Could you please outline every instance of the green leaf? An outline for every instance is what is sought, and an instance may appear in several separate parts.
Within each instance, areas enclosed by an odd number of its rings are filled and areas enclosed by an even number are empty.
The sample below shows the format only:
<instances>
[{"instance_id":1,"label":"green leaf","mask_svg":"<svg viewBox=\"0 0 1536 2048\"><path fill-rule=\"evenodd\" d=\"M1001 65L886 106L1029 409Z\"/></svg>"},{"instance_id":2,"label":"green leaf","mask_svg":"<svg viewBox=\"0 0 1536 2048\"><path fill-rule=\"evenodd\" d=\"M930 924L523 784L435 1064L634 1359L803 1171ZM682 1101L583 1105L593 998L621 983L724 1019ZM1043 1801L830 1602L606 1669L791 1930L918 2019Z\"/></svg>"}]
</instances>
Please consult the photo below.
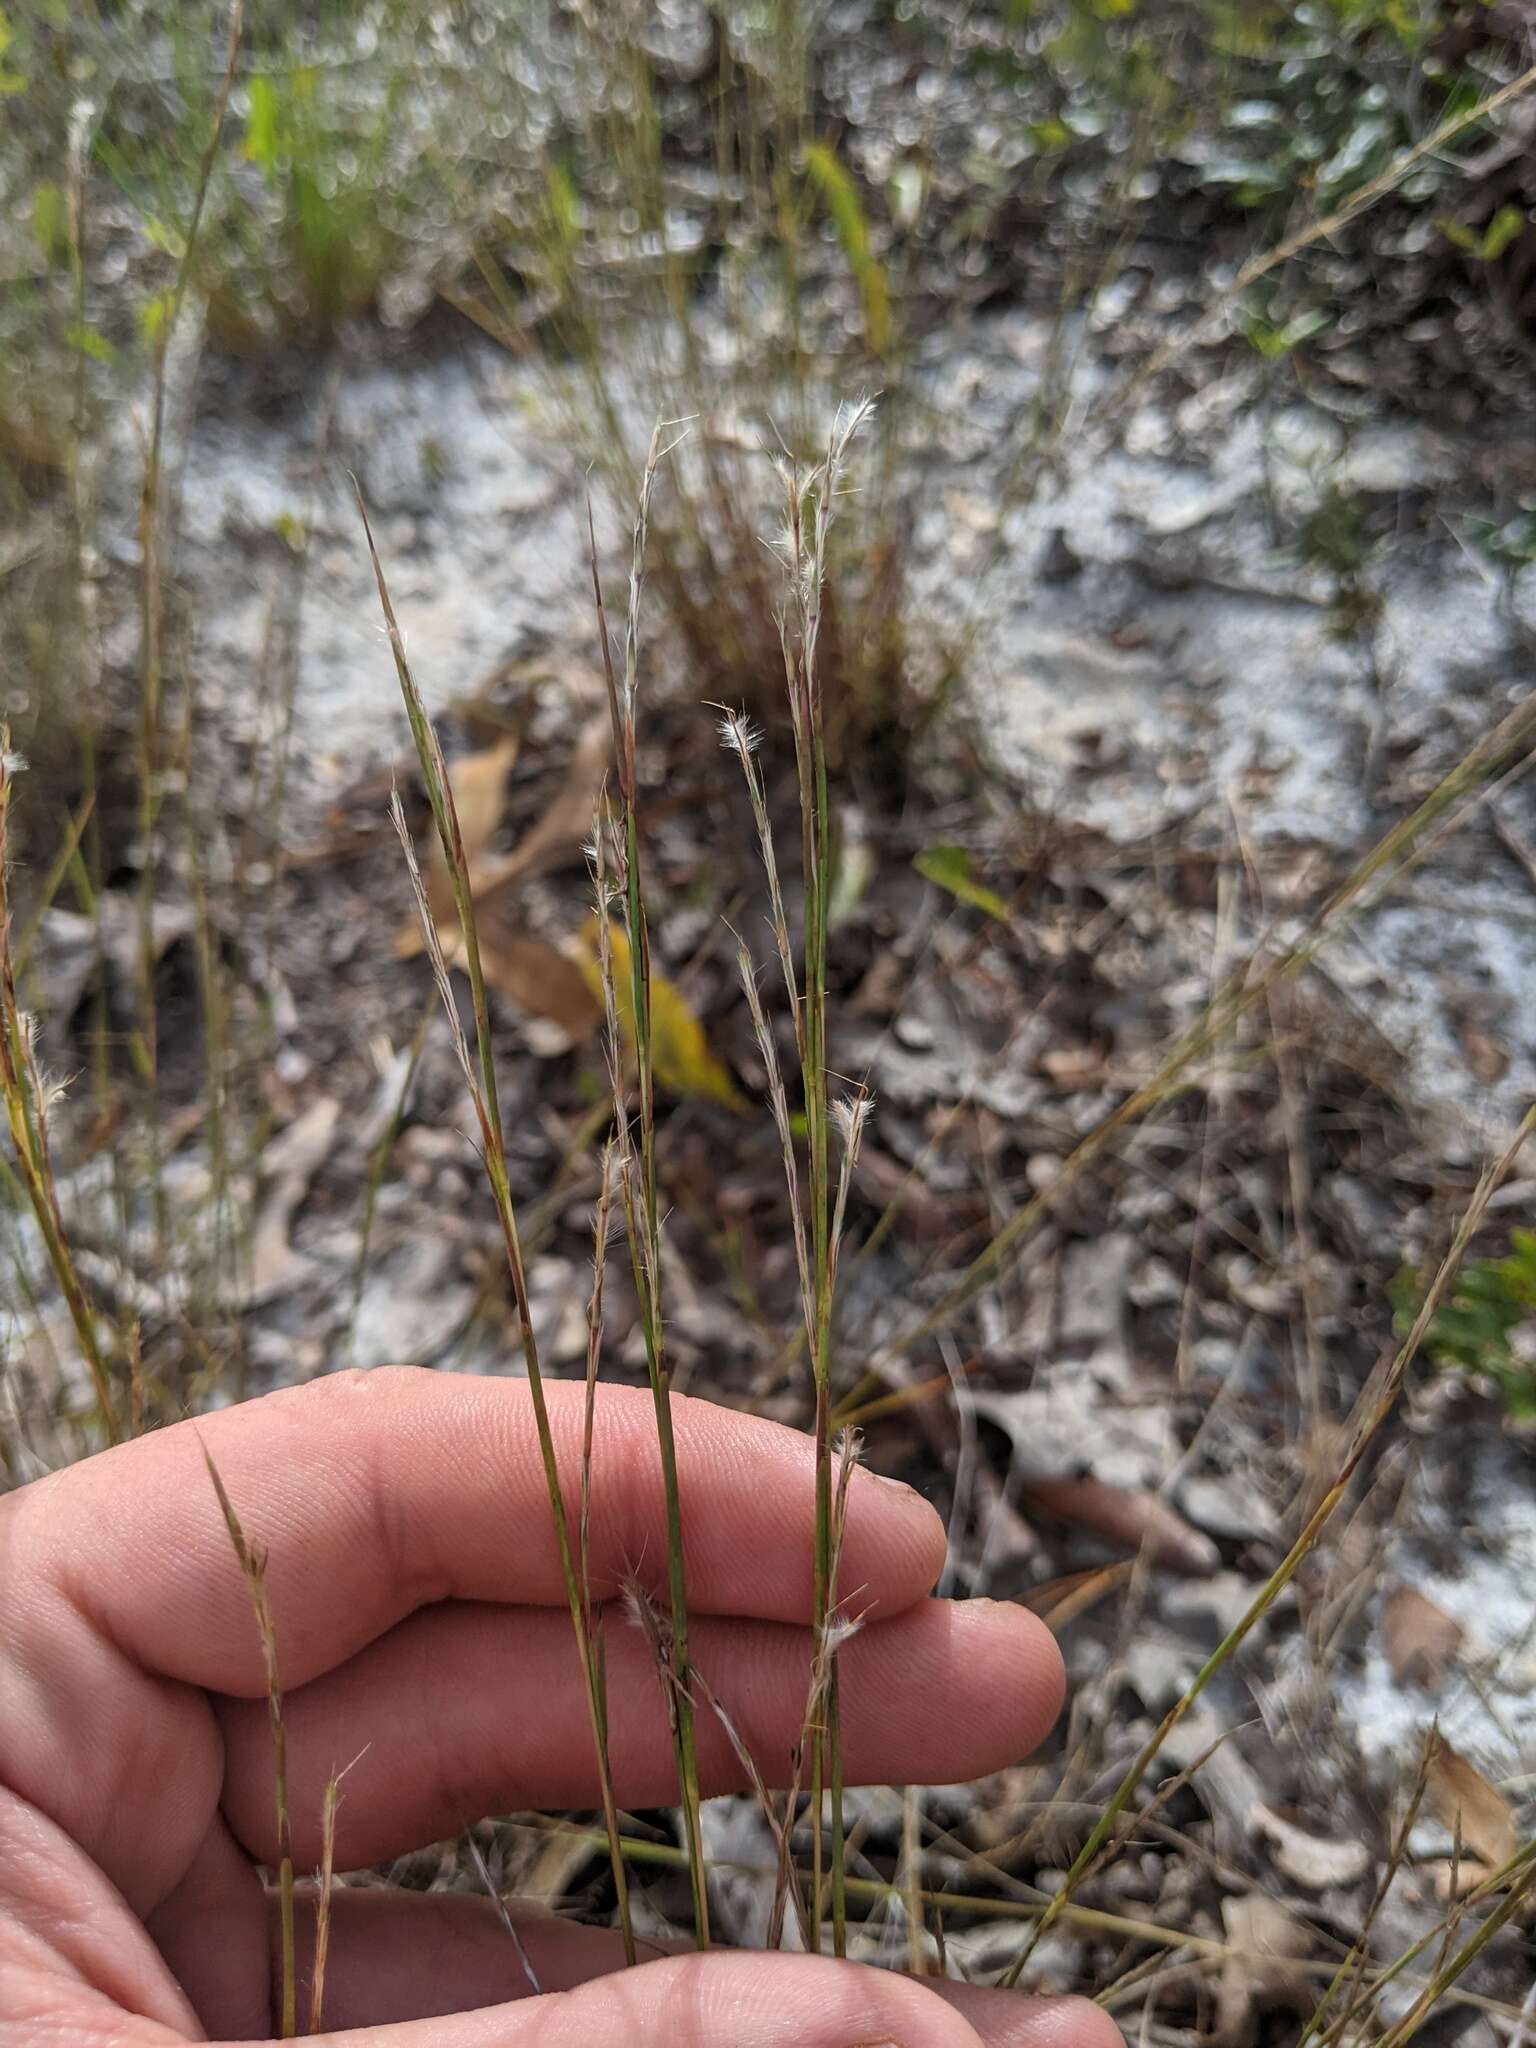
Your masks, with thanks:
<instances>
[{"instance_id":1,"label":"green leaf","mask_svg":"<svg viewBox=\"0 0 1536 2048\"><path fill-rule=\"evenodd\" d=\"M967 850L957 845L937 843L923 850L914 861L914 867L924 877L957 898L1004 924L1010 921L1008 905L997 893L973 878L971 856Z\"/></svg>"},{"instance_id":2,"label":"green leaf","mask_svg":"<svg viewBox=\"0 0 1536 2048\"><path fill-rule=\"evenodd\" d=\"M45 263L51 265L68 255L71 241L68 204L64 192L56 183L43 182L34 189L32 201L32 225L34 238Z\"/></svg>"},{"instance_id":3,"label":"green leaf","mask_svg":"<svg viewBox=\"0 0 1536 2048\"><path fill-rule=\"evenodd\" d=\"M270 182L276 174L281 154L281 125L277 93L272 78L258 73L249 83L245 138L245 153Z\"/></svg>"},{"instance_id":4,"label":"green leaf","mask_svg":"<svg viewBox=\"0 0 1536 2048\"><path fill-rule=\"evenodd\" d=\"M885 272L872 248L867 217L856 184L828 146L812 143L806 153L807 170L821 194L861 297L866 339L876 355L885 355L891 340L890 296Z\"/></svg>"},{"instance_id":5,"label":"green leaf","mask_svg":"<svg viewBox=\"0 0 1536 2048\"><path fill-rule=\"evenodd\" d=\"M118 352L111 342L94 329L79 325L68 328L64 337L66 344L91 359L107 365L115 364L119 359Z\"/></svg>"},{"instance_id":6,"label":"green leaf","mask_svg":"<svg viewBox=\"0 0 1536 2048\"><path fill-rule=\"evenodd\" d=\"M139 314L139 322L142 335L147 345L153 347L159 338L174 302L174 293L170 290L164 290L151 296L141 308Z\"/></svg>"},{"instance_id":7,"label":"green leaf","mask_svg":"<svg viewBox=\"0 0 1536 2048\"><path fill-rule=\"evenodd\" d=\"M180 230L153 213L142 216L141 225L147 240L155 247L178 262L182 259L185 248L185 239Z\"/></svg>"},{"instance_id":8,"label":"green leaf","mask_svg":"<svg viewBox=\"0 0 1536 2048\"><path fill-rule=\"evenodd\" d=\"M1490 262L1496 260L1525 227L1526 218L1523 208L1514 204L1507 204L1496 211L1483 233L1478 251L1481 260Z\"/></svg>"}]
</instances>

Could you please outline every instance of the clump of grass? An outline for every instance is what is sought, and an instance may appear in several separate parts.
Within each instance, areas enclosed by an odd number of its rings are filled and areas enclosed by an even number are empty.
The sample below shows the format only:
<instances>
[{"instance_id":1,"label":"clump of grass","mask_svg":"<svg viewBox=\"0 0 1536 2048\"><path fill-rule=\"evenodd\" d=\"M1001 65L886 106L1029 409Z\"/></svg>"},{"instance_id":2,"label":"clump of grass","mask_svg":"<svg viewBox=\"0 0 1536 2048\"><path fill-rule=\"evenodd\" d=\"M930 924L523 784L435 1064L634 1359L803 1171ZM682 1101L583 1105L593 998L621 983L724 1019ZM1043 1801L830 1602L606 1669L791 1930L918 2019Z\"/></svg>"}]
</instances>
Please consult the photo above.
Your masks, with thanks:
<instances>
[{"instance_id":1,"label":"clump of grass","mask_svg":"<svg viewBox=\"0 0 1536 2048\"><path fill-rule=\"evenodd\" d=\"M593 1737L620 1926L627 1962L635 1961L627 1881L617 1830L607 1735L607 1708L601 1655L594 1654L593 1605L583 1557L574 1552L549 1418L520 1235L508 1176L486 988L478 941L471 882L451 786L440 747L413 677L360 490L357 497L386 629L422 775L451 886L459 926L461 955L470 985L477 1053L471 1056L450 983L449 968L397 791L392 798L392 816L401 842L434 976L479 1128L482 1159L491 1188L519 1322L525 1368L568 1605L577 1644Z\"/></svg>"},{"instance_id":2,"label":"clump of grass","mask_svg":"<svg viewBox=\"0 0 1536 2048\"><path fill-rule=\"evenodd\" d=\"M265 1677L274 1771L274 1793L278 1855L280 1967L279 2039L292 2039L296 2032L295 1894L291 1815L288 1783L286 1726L278 1660L277 1639L265 1581L266 1557L250 1545L213 1458L204 1446L203 1457L248 1592L260 1642ZM323 1986L323 1967L317 1942L317 1958ZM332 1804L332 1843L334 1839L334 1808Z\"/></svg>"},{"instance_id":3,"label":"clump of grass","mask_svg":"<svg viewBox=\"0 0 1536 2048\"><path fill-rule=\"evenodd\" d=\"M708 1947L710 1925L706 1863L702 1835L689 1657L686 1571L662 1300L660 1211L656 1162L655 1061L650 953L638 838L636 764L641 612L649 515L659 463L676 443L663 443L664 423L651 434L633 530L622 683L615 672L589 503L590 563L601 652L612 721L619 800L617 829L605 797L593 841L600 972L614 1113L618 1189L630 1251L654 1408L664 1493L669 1593L670 1712L692 1887L696 1943ZM629 974L628 999L621 1004L610 918L617 905L622 914ZM640 1139L636 1147L630 1116L621 1006L631 1029ZM610 885L609 838L614 838L619 865Z\"/></svg>"}]
</instances>

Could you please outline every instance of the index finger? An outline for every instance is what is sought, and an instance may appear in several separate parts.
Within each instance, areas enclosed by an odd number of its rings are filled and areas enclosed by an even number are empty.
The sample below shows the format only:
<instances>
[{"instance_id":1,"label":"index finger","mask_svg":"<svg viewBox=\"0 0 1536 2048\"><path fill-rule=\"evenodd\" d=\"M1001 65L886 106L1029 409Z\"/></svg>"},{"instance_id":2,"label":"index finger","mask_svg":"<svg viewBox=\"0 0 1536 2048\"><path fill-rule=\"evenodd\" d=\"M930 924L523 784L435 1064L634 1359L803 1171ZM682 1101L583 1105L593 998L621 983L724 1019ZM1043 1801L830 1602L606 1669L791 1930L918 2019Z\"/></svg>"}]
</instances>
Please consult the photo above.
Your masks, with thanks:
<instances>
[{"instance_id":1,"label":"index finger","mask_svg":"<svg viewBox=\"0 0 1536 2048\"><path fill-rule=\"evenodd\" d=\"M284 1685L298 1685L330 1669L418 1608L445 1599L563 1605L565 1588L527 1382L403 1368L343 1372L119 1447L22 1490L8 1500L9 1536L109 1639L148 1670L213 1690L255 1697L266 1685L248 1601L204 1467L203 1448L214 1461L253 1548L264 1553ZM690 1608L702 1613L799 1622L810 1617L814 1534L814 1448L807 1438L771 1422L679 1396L673 1406ZM591 1548L593 1597L608 1597L631 1569L659 1589L666 1576L666 1521L651 1398L647 1391L607 1385L599 1394L593 1447ZM861 1470L852 1480L840 1585L866 1608L889 1614L911 1605L931 1588L943 1561L943 1532L935 1512L910 1489ZM551 1429L574 1543L584 1388L557 1381L546 1386Z\"/></svg>"}]
</instances>

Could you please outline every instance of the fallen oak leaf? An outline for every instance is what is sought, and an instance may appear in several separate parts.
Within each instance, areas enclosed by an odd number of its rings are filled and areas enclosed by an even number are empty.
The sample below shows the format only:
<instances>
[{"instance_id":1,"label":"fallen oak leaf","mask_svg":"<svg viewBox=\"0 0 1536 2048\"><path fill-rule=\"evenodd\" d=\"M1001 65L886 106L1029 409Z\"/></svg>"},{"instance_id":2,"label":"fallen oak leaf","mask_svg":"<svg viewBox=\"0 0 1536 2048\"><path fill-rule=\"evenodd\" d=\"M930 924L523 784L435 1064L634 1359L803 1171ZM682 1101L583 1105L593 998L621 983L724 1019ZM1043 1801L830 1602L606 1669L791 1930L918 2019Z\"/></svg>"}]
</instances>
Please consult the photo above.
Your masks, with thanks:
<instances>
[{"instance_id":1,"label":"fallen oak leaf","mask_svg":"<svg viewBox=\"0 0 1536 2048\"><path fill-rule=\"evenodd\" d=\"M471 878L476 900L544 871L580 846L592 830L594 810L607 770L611 745L611 729L606 712L582 727L561 785L537 821L510 852L485 863L479 875Z\"/></svg>"},{"instance_id":2,"label":"fallen oak leaf","mask_svg":"<svg viewBox=\"0 0 1536 2048\"><path fill-rule=\"evenodd\" d=\"M488 749L458 758L449 769L448 778L473 897L479 893L475 874L482 869L490 846L504 816L507 777L519 751L519 737L511 733ZM428 903L446 949L450 949L458 930L452 882L440 839L434 832L429 838L423 868ZM397 958L413 958L423 950L424 941L419 919L413 917L395 938L394 951Z\"/></svg>"},{"instance_id":3,"label":"fallen oak leaf","mask_svg":"<svg viewBox=\"0 0 1536 2048\"><path fill-rule=\"evenodd\" d=\"M1518 1836L1508 1799L1435 1729L1431 1735L1427 1785L1431 1800L1445 1825L1456 1834L1466 1851L1486 1868L1480 1875L1503 1866L1517 1853Z\"/></svg>"},{"instance_id":4,"label":"fallen oak leaf","mask_svg":"<svg viewBox=\"0 0 1536 2048\"><path fill-rule=\"evenodd\" d=\"M574 1042L591 1035L601 1016L600 1005L588 985L583 966L546 939L529 932L508 927L491 918L478 932L481 963L487 985L528 1013L556 1024Z\"/></svg>"},{"instance_id":5,"label":"fallen oak leaf","mask_svg":"<svg viewBox=\"0 0 1536 2048\"><path fill-rule=\"evenodd\" d=\"M611 735L606 715L583 726L560 785L541 815L515 847L504 855L491 855L488 849L505 809L505 778L516 755L515 739L460 761L449 774L465 844L471 899L478 909L491 909L517 884L542 873L579 847L591 829L594 806L606 771ZM441 849L435 837L428 848L426 875L429 900L448 951L457 932L457 920ZM482 824L494 797L496 812L487 829L472 844L459 777L471 775L470 807L483 804L475 823ZM424 943L418 919L412 919L397 935L394 948L396 958L416 957ZM496 775L492 757L510 745L512 751Z\"/></svg>"},{"instance_id":6,"label":"fallen oak leaf","mask_svg":"<svg viewBox=\"0 0 1536 2048\"><path fill-rule=\"evenodd\" d=\"M1383 1647L1392 1676L1400 1684L1431 1690L1438 1688L1463 1639L1463 1626L1429 1597L1403 1582L1389 1588L1382 1603L1381 1632Z\"/></svg>"}]
</instances>

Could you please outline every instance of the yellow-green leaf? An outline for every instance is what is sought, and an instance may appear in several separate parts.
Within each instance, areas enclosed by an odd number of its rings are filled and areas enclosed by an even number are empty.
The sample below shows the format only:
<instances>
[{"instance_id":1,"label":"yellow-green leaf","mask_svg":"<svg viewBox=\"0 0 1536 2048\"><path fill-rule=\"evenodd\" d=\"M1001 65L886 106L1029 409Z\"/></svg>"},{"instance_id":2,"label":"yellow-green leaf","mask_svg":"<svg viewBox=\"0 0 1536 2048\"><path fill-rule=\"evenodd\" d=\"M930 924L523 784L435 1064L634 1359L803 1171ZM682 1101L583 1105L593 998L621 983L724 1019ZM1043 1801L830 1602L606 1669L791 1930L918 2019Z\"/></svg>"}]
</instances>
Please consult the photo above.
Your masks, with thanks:
<instances>
[{"instance_id":1,"label":"yellow-green leaf","mask_svg":"<svg viewBox=\"0 0 1536 2048\"><path fill-rule=\"evenodd\" d=\"M709 1047L703 1027L678 988L652 966L650 996L653 1071L657 1082L673 1094L716 1101L741 1114L748 1108L728 1072ZM634 1044L634 1011L628 936L622 926L609 924L617 1010L621 1029L631 1049ZM580 961L582 971L598 1000L602 999L601 967L596 948L596 919L589 919Z\"/></svg>"},{"instance_id":2,"label":"yellow-green leaf","mask_svg":"<svg viewBox=\"0 0 1536 2048\"><path fill-rule=\"evenodd\" d=\"M971 857L965 849L956 845L940 843L926 848L915 858L914 865L920 874L960 900L982 911L1000 922L1008 922L1010 915L1007 904L997 893L973 878Z\"/></svg>"},{"instance_id":3,"label":"yellow-green leaf","mask_svg":"<svg viewBox=\"0 0 1536 2048\"><path fill-rule=\"evenodd\" d=\"M140 309L139 319L141 331L146 344L153 347L160 336L174 303L174 292L167 290L152 295Z\"/></svg>"},{"instance_id":4,"label":"yellow-green leaf","mask_svg":"<svg viewBox=\"0 0 1536 2048\"><path fill-rule=\"evenodd\" d=\"M825 144L811 144L806 153L806 168L821 194L861 297L866 338L873 353L884 356L892 342L890 296L885 272L872 247L868 221L856 184L833 152Z\"/></svg>"},{"instance_id":5,"label":"yellow-green leaf","mask_svg":"<svg viewBox=\"0 0 1536 2048\"><path fill-rule=\"evenodd\" d=\"M42 182L34 188L32 203L32 223L34 238L45 263L52 265L67 253L70 245L70 232L67 201L62 190L56 183Z\"/></svg>"},{"instance_id":6,"label":"yellow-green leaf","mask_svg":"<svg viewBox=\"0 0 1536 2048\"><path fill-rule=\"evenodd\" d=\"M118 352L107 338L88 326L74 325L67 330L64 337L66 344L86 356L104 364L114 364L118 359Z\"/></svg>"},{"instance_id":7,"label":"yellow-green leaf","mask_svg":"<svg viewBox=\"0 0 1536 2048\"><path fill-rule=\"evenodd\" d=\"M1497 259L1521 232L1526 223L1525 212L1519 205L1507 204L1496 211L1484 230L1478 252L1482 260L1491 262Z\"/></svg>"}]
</instances>

